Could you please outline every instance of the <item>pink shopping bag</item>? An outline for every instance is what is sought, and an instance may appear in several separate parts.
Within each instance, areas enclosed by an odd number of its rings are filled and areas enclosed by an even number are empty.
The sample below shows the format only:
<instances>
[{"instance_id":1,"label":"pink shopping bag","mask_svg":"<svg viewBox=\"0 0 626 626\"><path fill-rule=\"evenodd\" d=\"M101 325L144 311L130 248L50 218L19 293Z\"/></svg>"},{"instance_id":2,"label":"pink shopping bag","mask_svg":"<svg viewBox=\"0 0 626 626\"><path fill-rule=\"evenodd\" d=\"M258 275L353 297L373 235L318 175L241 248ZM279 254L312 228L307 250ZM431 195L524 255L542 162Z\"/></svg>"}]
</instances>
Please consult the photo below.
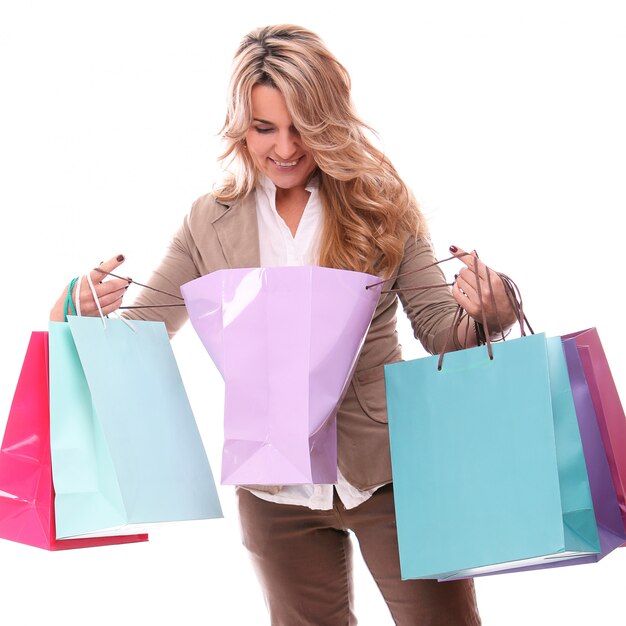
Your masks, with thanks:
<instances>
[{"instance_id":1,"label":"pink shopping bag","mask_svg":"<svg viewBox=\"0 0 626 626\"><path fill-rule=\"evenodd\" d=\"M624 412L612 374L597 331L594 327L583 331L566 335L565 339L574 338L582 362L601 433L623 521L626 529L626 420Z\"/></svg>"},{"instance_id":2,"label":"pink shopping bag","mask_svg":"<svg viewBox=\"0 0 626 626\"><path fill-rule=\"evenodd\" d=\"M34 332L31 337L11 408L0 452L0 537L14 541L49 550L57 550L145 541L149 538L146 534L63 540L56 540L54 509L54 492L52 478L50 442L48 379L48 332Z\"/></svg>"},{"instance_id":3,"label":"pink shopping bag","mask_svg":"<svg viewBox=\"0 0 626 626\"><path fill-rule=\"evenodd\" d=\"M348 384L380 295L380 287L366 288L380 279L374 276L357 272L310 266L219 270L183 285L181 289L193 326L225 380L224 435L221 484L250 484L277 485L336 482L337 474L335 414Z\"/></svg>"}]
</instances>

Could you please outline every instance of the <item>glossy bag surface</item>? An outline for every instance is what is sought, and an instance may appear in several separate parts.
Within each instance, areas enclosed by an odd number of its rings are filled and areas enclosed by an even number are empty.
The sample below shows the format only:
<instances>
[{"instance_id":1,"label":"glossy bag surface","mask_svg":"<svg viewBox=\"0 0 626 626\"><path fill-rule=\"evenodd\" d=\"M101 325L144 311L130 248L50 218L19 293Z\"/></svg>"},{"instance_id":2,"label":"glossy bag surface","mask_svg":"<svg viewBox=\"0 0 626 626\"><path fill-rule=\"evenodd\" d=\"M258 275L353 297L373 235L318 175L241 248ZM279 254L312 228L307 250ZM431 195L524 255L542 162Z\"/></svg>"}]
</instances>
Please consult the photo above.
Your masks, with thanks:
<instances>
[{"instance_id":1,"label":"glossy bag surface","mask_svg":"<svg viewBox=\"0 0 626 626\"><path fill-rule=\"evenodd\" d=\"M347 386L378 302L380 287L365 289L379 278L357 272L309 266L219 270L186 284L181 288L192 324L225 380L224 441L221 483L279 485L336 482L337 474L335 414Z\"/></svg>"},{"instance_id":2,"label":"glossy bag surface","mask_svg":"<svg viewBox=\"0 0 626 626\"><path fill-rule=\"evenodd\" d=\"M56 539L54 508L54 493L51 468L48 381L48 334L44 332L34 332L31 337L13 400L0 453L0 537L50 550L58 550L144 541L148 539L146 534L61 540Z\"/></svg>"},{"instance_id":3,"label":"glossy bag surface","mask_svg":"<svg viewBox=\"0 0 626 626\"><path fill-rule=\"evenodd\" d=\"M87 535L109 529L159 522L222 517L221 509L211 471L164 326L161 322L132 321L132 329L119 319L108 319L105 328L99 318L69 316L68 323L50 322L50 378L52 461L56 493L57 535L61 537Z\"/></svg>"},{"instance_id":4,"label":"glossy bag surface","mask_svg":"<svg viewBox=\"0 0 626 626\"><path fill-rule=\"evenodd\" d=\"M565 339L571 339L575 341L589 389L597 418L617 496L624 527L626 529L626 420L623 407L597 329L593 328L563 336Z\"/></svg>"},{"instance_id":5,"label":"glossy bag surface","mask_svg":"<svg viewBox=\"0 0 626 626\"><path fill-rule=\"evenodd\" d=\"M600 546L578 425L560 339L547 340L542 333L493 345L494 360L489 360L485 346L446 354L441 372L437 368L437 356L385 366L395 496L402 578L459 578L597 554Z\"/></svg>"},{"instance_id":6,"label":"glossy bag surface","mask_svg":"<svg viewBox=\"0 0 626 626\"><path fill-rule=\"evenodd\" d=\"M596 411L591 390L583 363L583 356L586 350L578 347L575 338L563 338L562 342L581 435L599 533L601 548L600 552L595 559L599 560L626 542L626 532L621 515L622 511L613 480L606 450L603 444L601 422Z\"/></svg>"}]
</instances>

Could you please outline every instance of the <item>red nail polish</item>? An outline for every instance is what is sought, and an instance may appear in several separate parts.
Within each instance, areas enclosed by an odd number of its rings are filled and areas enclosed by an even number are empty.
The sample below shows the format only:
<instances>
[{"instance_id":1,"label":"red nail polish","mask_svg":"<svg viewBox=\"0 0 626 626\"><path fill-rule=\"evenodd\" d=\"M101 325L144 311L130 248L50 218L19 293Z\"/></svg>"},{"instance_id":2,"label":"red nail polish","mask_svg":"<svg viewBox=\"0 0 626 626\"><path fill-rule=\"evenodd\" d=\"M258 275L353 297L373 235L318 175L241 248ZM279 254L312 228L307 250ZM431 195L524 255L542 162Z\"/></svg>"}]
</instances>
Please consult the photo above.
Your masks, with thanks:
<instances>
[{"instance_id":1,"label":"red nail polish","mask_svg":"<svg viewBox=\"0 0 626 626\"><path fill-rule=\"evenodd\" d=\"M119 255L116 260L119 262L120 262L124 261L124 257L123 255Z\"/></svg>"},{"instance_id":2,"label":"red nail polish","mask_svg":"<svg viewBox=\"0 0 626 626\"><path fill-rule=\"evenodd\" d=\"M451 251L454 255L458 250L458 248L456 246L452 245L449 247L450 253Z\"/></svg>"}]
</instances>

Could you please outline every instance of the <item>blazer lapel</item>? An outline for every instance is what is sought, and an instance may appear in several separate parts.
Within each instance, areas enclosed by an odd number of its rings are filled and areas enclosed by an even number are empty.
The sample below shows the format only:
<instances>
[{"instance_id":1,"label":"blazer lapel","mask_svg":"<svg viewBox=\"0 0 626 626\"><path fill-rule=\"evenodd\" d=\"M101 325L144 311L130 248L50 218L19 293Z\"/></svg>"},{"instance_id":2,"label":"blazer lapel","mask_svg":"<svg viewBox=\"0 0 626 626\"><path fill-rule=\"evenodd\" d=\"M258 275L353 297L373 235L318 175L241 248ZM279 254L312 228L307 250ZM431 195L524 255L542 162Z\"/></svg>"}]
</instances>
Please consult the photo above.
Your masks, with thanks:
<instances>
[{"instance_id":1,"label":"blazer lapel","mask_svg":"<svg viewBox=\"0 0 626 626\"><path fill-rule=\"evenodd\" d=\"M227 263L230 268L260 267L260 257L259 240L255 193L250 193L247 197L226 207L224 213L216 218L212 223Z\"/></svg>"}]
</instances>

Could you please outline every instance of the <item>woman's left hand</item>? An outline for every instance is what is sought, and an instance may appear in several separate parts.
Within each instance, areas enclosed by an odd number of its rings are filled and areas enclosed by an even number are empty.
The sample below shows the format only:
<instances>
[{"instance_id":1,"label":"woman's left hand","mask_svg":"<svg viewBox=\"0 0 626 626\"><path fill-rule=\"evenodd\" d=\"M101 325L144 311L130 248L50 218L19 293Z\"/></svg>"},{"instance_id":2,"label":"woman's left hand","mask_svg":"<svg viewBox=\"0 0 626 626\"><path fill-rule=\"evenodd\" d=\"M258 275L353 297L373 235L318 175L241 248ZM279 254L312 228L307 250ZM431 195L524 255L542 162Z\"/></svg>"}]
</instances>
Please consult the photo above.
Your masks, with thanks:
<instances>
[{"instance_id":1,"label":"woman's left hand","mask_svg":"<svg viewBox=\"0 0 626 626\"><path fill-rule=\"evenodd\" d=\"M505 289L502 281L496 272L488 268L483 262L479 260L475 252L469 253L455 246L450 246L450 252L466 265L459 273L452 288L452 294L459 305L475 320L482 323L484 312L490 332L494 334L507 329L517 322L516 314ZM479 298L477 282L479 282L481 294Z\"/></svg>"}]
</instances>

